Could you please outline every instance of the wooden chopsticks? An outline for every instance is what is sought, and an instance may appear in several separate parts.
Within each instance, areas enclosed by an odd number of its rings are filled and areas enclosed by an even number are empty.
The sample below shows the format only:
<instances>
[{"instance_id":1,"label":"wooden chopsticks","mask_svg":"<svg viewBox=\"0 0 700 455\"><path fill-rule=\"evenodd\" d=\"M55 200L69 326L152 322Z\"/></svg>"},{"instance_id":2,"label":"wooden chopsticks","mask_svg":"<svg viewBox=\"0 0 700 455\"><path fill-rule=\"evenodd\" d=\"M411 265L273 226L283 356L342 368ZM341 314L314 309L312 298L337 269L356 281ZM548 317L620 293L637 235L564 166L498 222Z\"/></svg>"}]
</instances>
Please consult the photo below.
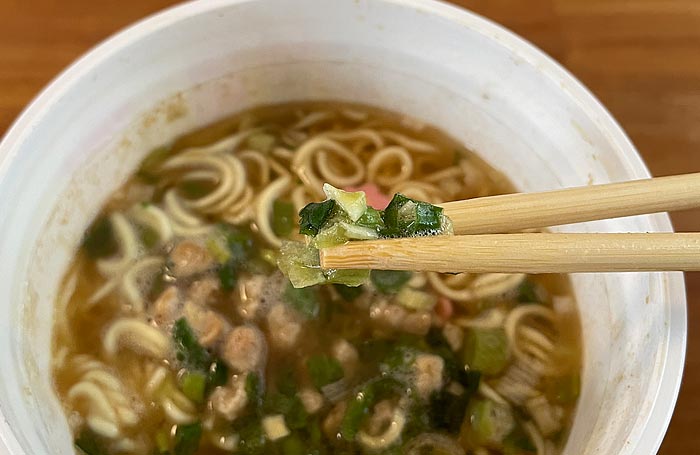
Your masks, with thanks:
<instances>
[{"instance_id":1,"label":"wooden chopsticks","mask_svg":"<svg viewBox=\"0 0 700 455\"><path fill-rule=\"evenodd\" d=\"M453 222L455 234L478 234L514 232L526 229L561 225L580 222L642 214L679 210L700 207L700 173L681 175L598 185L535 193L520 193L471 199L441 204L446 214Z\"/></svg>"},{"instance_id":2,"label":"wooden chopsticks","mask_svg":"<svg viewBox=\"0 0 700 455\"><path fill-rule=\"evenodd\" d=\"M685 271L700 270L700 233L646 233L591 234L531 233L495 234L609 218L700 207L700 173L535 193L505 195L450 202L441 205L453 222L455 234L473 234L464 235L361 241L321 250L321 267L337 269L377 269L452 272L557 273L643 271Z\"/></svg>"},{"instance_id":3,"label":"wooden chopsticks","mask_svg":"<svg viewBox=\"0 0 700 455\"><path fill-rule=\"evenodd\" d=\"M322 267L332 269L370 269L484 273L488 272L523 273L621 272L626 271L687 271L700 270L700 233L569 234L557 233L527 233L523 234L495 234L427 237L350 242L344 245L323 249L320 253Z\"/></svg>"}]
</instances>

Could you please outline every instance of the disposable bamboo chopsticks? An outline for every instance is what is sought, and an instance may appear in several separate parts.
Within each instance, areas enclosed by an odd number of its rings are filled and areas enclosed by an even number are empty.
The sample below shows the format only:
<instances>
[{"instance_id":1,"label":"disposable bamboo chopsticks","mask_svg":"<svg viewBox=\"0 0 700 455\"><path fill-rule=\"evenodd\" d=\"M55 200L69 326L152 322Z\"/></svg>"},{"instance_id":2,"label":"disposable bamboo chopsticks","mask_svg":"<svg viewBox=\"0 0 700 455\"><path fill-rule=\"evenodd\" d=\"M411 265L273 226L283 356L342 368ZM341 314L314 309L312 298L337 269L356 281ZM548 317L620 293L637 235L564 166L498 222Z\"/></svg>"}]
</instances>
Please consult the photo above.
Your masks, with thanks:
<instances>
[{"instance_id":1,"label":"disposable bamboo chopsticks","mask_svg":"<svg viewBox=\"0 0 700 455\"><path fill-rule=\"evenodd\" d=\"M524 229L559 225L595 220L649 213L678 210L700 207L700 173L691 174L566 189L546 192L515 194L478 198L441 204L446 214L453 222L455 234L478 234L514 232Z\"/></svg>"},{"instance_id":2,"label":"disposable bamboo chopsticks","mask_svg":"<svg viewBox=\"0 0 700 455\"><path fill-rule=\"evenodd\" d=\"M653 271L689 271L700 270L700 233L643 233L599 234L525 233L425 237L352 242L339 246L321 250L321 267L332 269L377 269L452 272L557 273L592 272Z\"/></svg>"}]
</instances>

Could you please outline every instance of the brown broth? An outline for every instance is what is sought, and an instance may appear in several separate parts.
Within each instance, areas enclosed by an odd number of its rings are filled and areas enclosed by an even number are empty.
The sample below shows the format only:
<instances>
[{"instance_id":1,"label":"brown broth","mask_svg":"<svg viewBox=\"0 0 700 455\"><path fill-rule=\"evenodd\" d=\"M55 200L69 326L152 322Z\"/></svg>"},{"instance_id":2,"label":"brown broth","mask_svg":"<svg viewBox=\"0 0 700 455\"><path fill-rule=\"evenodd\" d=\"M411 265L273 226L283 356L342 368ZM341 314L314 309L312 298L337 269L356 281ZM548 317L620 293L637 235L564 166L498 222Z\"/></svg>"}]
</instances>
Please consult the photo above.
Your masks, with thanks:
<instances>
[{"instance_id":1,"label":"brown broth","mask_svg":"<svg viewBox=\"0 0 700 455\"><path fill-rule=\"evenodd\" d=\"M81 355L100 361L108 372L122 384L127 402L139 416L138 425L122 425L118 439L96 438L113 454L120 440L131 440L137 453L153 453L158 435L171 435L168 444L172 450L177 425L167 418L157 397L149 396L145 391L155 368L164 367L171 382L177 386L185 366L172 356L152 360L130 349L121 348L115 356L106 355L103 341L107 328L116 318L131 315L128 302L120 291L113 292L86 310L87 302L107 280L100 272L96 262L82 248L77 254L62 286L69 291L71 276L78 280L65 308L57 310L53 339L54 383L76 437L87 425L85 418L91 411L90 398L69 399L69 392L83 376ZM304 130L310 136L323 132L349 130L360 126L378 131L388 129L434 145L438 152L426 155L416 155L414 176L416 180L465 160L474 175L447 199L457 199L513 192L513 187L503 175L491 168L479 157L437 129L376 108L328 102L324 103L298 103L258 108L220 121L175 139L165 150L168 159L191 147L207 145L232 134L250 122L261 125L279 141L281 133L300 118L300 112L330 112L329 119ZM330 355L330 345L339 339L347 340L359 351L361 361L349 380L349 393L355 393L361 385L379 374L381 362L361 357L376 354L380 343L398 345L402 343L417 353L425 343L426 337L408 333L370 317L370 307L382 301L394 306L394 296L380 294L370 286L352 303L346 302L332 286L325 285L316 291L320 306L320 315L303 323L302 336L292 350L269 348L264 370L258 372L264 379L265 397L273 396L283 381L294 376L297 388L314 387L306 363L314 355ZM563 370L540 381L537 390L553 403L561 397L561 378L575 382L581 372L581 348L579 321L576 312L556 316L555 333L556 357ZM183 176L177 173L166 173L155 180L143 177L143 173L133 177L106 202L100 217L116 212L125 212L135 204L146 202L161 205L165 189ZM250 411L230 423L202 404L194 412L198 421L212 420L212 430L205 429L197 454L230 453L214 446L210 440L218 430L239 433L238 422L251 420ZM477 317L490 309L499 308L507 312L520 305L517 289L498 296L475 300L462 306L455 302L453 319ZM241 297L235 289L230 292L216 290L209 298L209 307L233 327L245 324L239 311ZM544 297L540 305L551 309L551 296L572 296L569 280L565 275L541 275L526 277ZM146 311L136 315L169 336L173 325L154 322L151 309L158 290L151 284L140 289L145 295ZM162 273L185 295L192 282L209 278L219 281L217 268L183 279L173 279L169 264ZM563 413L561 429L549 439L556 445L563 446L575 404L575 396L557 407ZM284 282L274 271L266 278L267 308L274 302L284 302ZM324 436L326 453L362 453L357 443L340 442ZM254 221L244 223L250 230L257 251L269 250ZM147 251L149 255L166 258L179 238ZM341 113L348 110L366 113L368 120L360 122L348 119ZM283 441L268 444L261 453L285 453ZM265 317L247 323L258 325L269 340L276 335L266 329ZM369 160L373 152L369 143L357 151L363 161ZM332 408L327 399L319 418L308 416L307 421L322 421ZM311 448L308 430L297 430L303 444ZM246 280L257 274L241 268L239 280ZM493 386L499 381L500 374L481 378ZM454 433L452 437L473 449L475 444ZM431 294L439 294L429 283L419 288ZM501 448L487 442L492 454L503 453ZM201 219L219 222L220 218L210 214ZM431 325L442 331L431 312ZM519 413L528 414L522 406L515 405ZM259 263L264 265L257 252L252 254ZM279 200L291 201L287 194ZM402 437L401 444L410 438Z\"/></svg>"}]
</instances>

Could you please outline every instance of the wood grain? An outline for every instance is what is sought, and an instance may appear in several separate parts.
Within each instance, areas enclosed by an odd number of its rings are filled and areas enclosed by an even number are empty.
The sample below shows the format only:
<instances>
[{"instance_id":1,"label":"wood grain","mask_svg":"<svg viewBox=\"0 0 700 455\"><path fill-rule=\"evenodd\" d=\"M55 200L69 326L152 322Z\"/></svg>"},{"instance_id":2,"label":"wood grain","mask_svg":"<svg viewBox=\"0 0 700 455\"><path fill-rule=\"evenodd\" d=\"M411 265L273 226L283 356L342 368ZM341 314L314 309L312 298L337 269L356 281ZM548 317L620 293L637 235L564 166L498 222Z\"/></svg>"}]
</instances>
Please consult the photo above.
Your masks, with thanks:
<instances>
[{"instance_id":1,"label":"wood grain","mask_svg":"<svg viewBox=\"0 0 700 455\"><path fill-rule=\"evenodd\" d=\"M700 0L454 0L458 3L502 24L530 40L554 57L585 83L603 102L626 130L656 176L700 171L700 74ZM130 23L173 3L167 0L0 0L0 134L5 130L27 102L66 65L99 41ZM700 273L687 273L689 321L688 353L683 387L672 423L660 454L696 454L700 443L700 286ZM700 210L673 214L674 225L680 231L700 231Z\"/></svg>"},{"instance_id":2,"label":"wood grain","mask_svg":"<svg viewBox=\"0 0 700 455\"><path fill-rule=\"evenodd\" d=\"M353 242L320 250L320 263L322 268L337 269L410 270L418 271L450 273L468 272L473 273L569 273L659 271L700 271L700 233L516 233L512 234L488 234L389 239Z\"/></svg>"}]
</instances>

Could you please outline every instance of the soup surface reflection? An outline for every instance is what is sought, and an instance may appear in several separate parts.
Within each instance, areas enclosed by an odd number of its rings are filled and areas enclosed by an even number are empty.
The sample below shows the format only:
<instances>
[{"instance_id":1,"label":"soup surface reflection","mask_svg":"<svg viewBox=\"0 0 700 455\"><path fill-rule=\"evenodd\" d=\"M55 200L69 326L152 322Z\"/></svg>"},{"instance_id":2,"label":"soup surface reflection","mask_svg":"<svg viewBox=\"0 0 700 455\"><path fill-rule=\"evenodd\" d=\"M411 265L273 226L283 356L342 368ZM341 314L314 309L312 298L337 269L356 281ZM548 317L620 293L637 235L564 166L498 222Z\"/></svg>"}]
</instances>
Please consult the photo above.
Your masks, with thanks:
<instances>
[{"instance_id":1,"label":"soup surface reflection","mask_svg":"<svg viewBox=\"0 0 700 455\"><path fill-rule=\"evenodd\" d=\"M434 454L558 454L565 441L578 395L581 351L578 317L566 276L528 276L520 274L449 274L372 271L370 283L357 287L326 284L295 290L275 266L278 249L286 240L300 240L297 212L309 202L324 200L323 182L351 191L364 190L369 204L381 210L395 192L430 203L512 192L506 179L465 148L436 129L414 120L368 107L335 103L298 103L251 110L186 135L150 153L130 180L112 196L89 228L62 285L54 320L53 378L79 453L100 454Z\"/></svg>"}]
</instances>

